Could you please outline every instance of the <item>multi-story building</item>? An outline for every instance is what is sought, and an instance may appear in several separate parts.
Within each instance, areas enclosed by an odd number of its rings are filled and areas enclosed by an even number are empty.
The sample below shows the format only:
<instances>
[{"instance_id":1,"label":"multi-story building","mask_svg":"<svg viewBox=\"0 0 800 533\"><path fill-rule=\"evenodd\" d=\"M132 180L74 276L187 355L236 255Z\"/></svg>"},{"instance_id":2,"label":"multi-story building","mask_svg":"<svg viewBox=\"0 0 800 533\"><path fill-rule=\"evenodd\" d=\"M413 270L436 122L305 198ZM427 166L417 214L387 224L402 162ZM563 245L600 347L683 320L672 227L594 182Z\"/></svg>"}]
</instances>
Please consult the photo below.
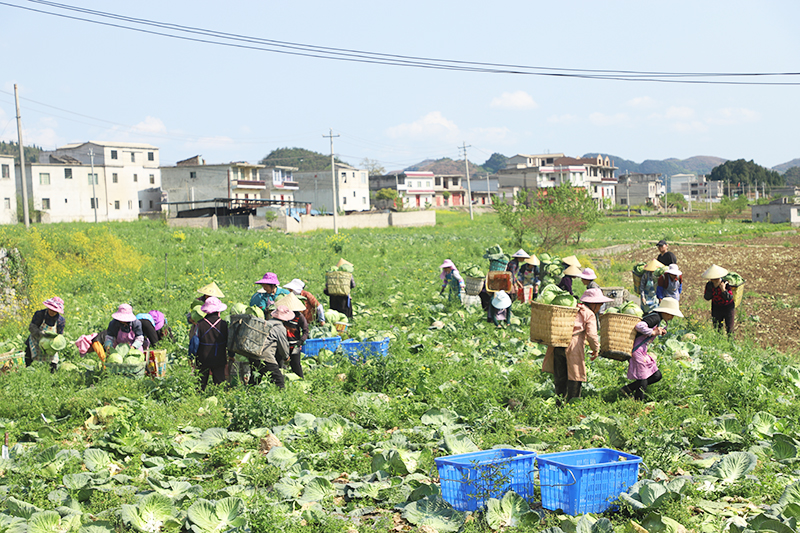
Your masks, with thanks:
<instances>
[{"instance_id":1,"label":"multi-story building","mask_svg":"<svg viewBox=\"0 0 800 533\"><path fill-rule=\"evenodd\" d=\"M369 211L371 207L369 194L370 188L368 171L337 162L335 166L335 175L338 205L335 207L344 212ZM294 181L298 184L298 189L294 193L295 200L301 202L310 202L313 208L319 211L331 212L334 208L333 179L331 169L317 171L293 172Z\"/></svg>"},{"instance_id":2,"label":"multi-story building","mask_svg":"<svg viewBox=\"0 0 800 533\"><path fill-rule=\"evenodd\" d=\"M260 180L264 181L267 189L267 198L277 201L284 202L292 202L296 200L294 193L299 190L299 184L295 179L293 173L297 171L298 167L278 166L272 166L259 169Z\"/></svg>"},{"instance_id":3,"label":"multi-story building","mask_svg":"<svg viewBox=\"0 0 800 533\"><path fill-rule=\"evenodd\" d=\"M66 145L53 150L40 152L38 163L26 165L25 177L34 209L40 211L42 222L137 220L141 214L153 213L161 211L161 179L158 148L148 144L91 141ZM21 176L17 171L17 187L21 188Z\"/></svg>"},{"instance_id":4,"label":"multi-story building","mask_svg":"<svg viewBox=\"0 0 800 533\"><path fill-rule=\"evenodd\" d=\"M619 205L650 205L657 208L662 206L662 199L666 193L666 188L664 182L663 176L660 174L629 173L619 177L619 182L616 186L616 193Z\"/></svg>"},{"instance_id":5,"label":"multi-story building","mask_svg":"<svg viewBox=\"0 0 800 533\"><path fill-rule=\"evenodd\" d=\"M16 211L17 205L17 191L15 173L14 158L11 156L4 156L0 155L0 224L11 224L17 222L17 215Z\"/></svg>"}]
</instances>

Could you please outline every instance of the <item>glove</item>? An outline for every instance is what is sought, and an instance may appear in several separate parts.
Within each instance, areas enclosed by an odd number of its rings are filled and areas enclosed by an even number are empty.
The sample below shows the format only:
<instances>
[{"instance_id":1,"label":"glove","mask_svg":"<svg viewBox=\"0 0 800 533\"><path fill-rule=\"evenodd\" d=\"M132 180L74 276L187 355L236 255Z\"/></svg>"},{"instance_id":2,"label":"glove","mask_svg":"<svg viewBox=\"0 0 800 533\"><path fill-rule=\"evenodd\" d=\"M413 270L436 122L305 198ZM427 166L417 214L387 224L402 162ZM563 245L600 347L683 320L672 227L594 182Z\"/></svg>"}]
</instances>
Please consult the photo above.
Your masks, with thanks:
<instances>
[{"instance_id":1,"label":"glove","mask_svg":"<svg viewBox=\"0 0 800 533\"><path fill-rule=\"evenodd\" d=\"M136 349L140 351L143 351L143 343L140 341L135 341L132 345L131 347Z\"/></svg>"}]
</instances>

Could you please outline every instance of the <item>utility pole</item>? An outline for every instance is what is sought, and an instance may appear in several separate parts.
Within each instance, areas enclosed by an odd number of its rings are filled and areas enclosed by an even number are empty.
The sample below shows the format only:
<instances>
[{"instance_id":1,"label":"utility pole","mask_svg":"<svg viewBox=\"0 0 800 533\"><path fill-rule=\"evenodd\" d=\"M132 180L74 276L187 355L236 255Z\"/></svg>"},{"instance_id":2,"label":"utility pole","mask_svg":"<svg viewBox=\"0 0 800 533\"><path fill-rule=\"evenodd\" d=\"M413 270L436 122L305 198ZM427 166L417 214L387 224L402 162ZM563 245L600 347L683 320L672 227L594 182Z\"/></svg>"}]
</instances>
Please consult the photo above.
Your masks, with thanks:
<instances>
[{"instance_id":1,"label":"utility pole","mask_svg":"<svg viewBox=\"0 0 800 533\"><path fill-rule=\"evenodd\" d=\"M491 198L490 193L490 181L488 172L487 171L486 177L487 193L486 200L487 204L491 204L490 199Z\"/></svg>"},{"instance_id":2,"label":"utility pole","mask_svg":"<svg viewBox=\"0 0 800 533\"><path fill-rule=\"evenodd\" d=\"M94 207L94 220L96 224L98 222L97 215L97 208L98 200L96 196L95 185L94 160L94 156L93 149L90 149L89 153L91 166L91 180L92 186L93 198L92 202Z\"/></svg>"},{"instance_id":3,"label":"utility pole","mask_svg":"<svg viewBox=\"0 0 800 533\"><path fill-rule=\"evenodd\" d=\"M21 123L21 116L19 104L17 85L15 83L14 87L16 107L18 136L18 143L20 159L20 183L22 187L23 205L23 216L26 229L28 229L30 225L28 203L28 192L25 168L24 150Z\"/></svg>"},{"instance_id":4,"label":"utility pole","mask_svg":"<svg viewBox=\"0 0 800 533\"><path fill-rule=\"evenodd\" d=\"M468 197L469 207L470 219L474 221L472 202L471 184L470 181L468 164L467 151L466 149L472 145L466 145L464 141L461 148L464 152L465 163L466 181L467 179Z\"/></svg>"},{"instance_id":5,"label":"utility pole","mask_svg":"<svg viewBox=\"0 0 800 533\"><path fill-rule=\"evenodd\" d=\"M329 135L327 136L323 135L324 138L330 138L331 162L332 189L333 195L333 221L334 233L338 234L337 218L338 214L338 200L336 184L336 174L334 160L334 154L333 137L338 137L341 135L333 135L332 128L329 128Z\"/></svg>"},{"instance_id":6,"label":"utility pole","mask_svg":"<svg viewBox=\"0 0 800 533\"><path fill-rule=\"evenodd\" d=\"M626 195L627 215L629 219L630 217L630 199L629 195L630 185L630 179L627 169L626 171Z\"/></svg>"}]
</instances>

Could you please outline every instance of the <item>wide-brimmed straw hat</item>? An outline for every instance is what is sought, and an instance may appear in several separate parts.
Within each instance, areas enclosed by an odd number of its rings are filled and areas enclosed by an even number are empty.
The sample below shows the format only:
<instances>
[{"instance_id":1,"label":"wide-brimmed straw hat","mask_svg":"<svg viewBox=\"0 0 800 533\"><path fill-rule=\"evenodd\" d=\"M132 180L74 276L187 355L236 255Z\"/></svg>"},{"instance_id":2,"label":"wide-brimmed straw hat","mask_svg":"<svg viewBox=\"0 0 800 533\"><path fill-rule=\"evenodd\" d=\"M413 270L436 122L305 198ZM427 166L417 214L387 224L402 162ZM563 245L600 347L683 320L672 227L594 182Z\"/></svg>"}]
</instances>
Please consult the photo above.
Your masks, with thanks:
<instances>
[{"instance_id":1,"label":"wide-brimmed straw hat","mask_svg":"<svg viewBox=\"0 0 800 533\"><path fill-rule=\"evenodd\" d=\"M679 269L677 264L673 263L674 264L670 264L666 272L664 273L677 276L681 276L683 274L682 273Z\"/></svg>"},{"instance_id":2,"label":"wide-brimmed straw hat","mask_svg":"<svg viewBox=\"0 0 800 533\"><path fill-rule=\"evenodd\" d=\"M120 322L131 322L137 319L132 310L132 306L128 304L122 304L118 307L118 311L112 314L112 318L117 320Z\"/></svg>"},{"instance_id":3,"label":"wide-brimmed straw hat","mask_svg":"<svg viewBox=\"0 0 800 533\"><path fill-rule=\"evenodd\" d=\"M450 268L454 268L455 270L455 266L451 259L446 259L442 264L439 268L442 269L449 267Z\"/></svg>"},{"instance_id":4,"label":"wide-brimmed straw hat","mask_svg":"<svg viewBox=\"0 0 800 533\"><path fill-rule=\"evenodd\" d=\"M529 254L522 249L520 249L512 255L512 258L529 258L530 256Z\"/></svg>"},{"instance_id":5,"label":"wide-brimmed straw hat","mask_svg":"<svg viewBox=\"0 0 800 533\"><path fill-rule=\"evenodd\" d=\"M571 265L580 268L581 266L579 261L575 255L571 255L562 259L562 262L568 265Z\"/></svg>"},{"instance_id":6,"label":"wide-brimmed straw hat","mask_svg":"<svg viewBox=\"0 0 800 533\"><path fill-rule=\"evenodd\" d=\"M573 265L569 265L563 272L564 276L576 277L580 277L582 273L582 271L577 267Z\"/></svg>"},{"instance_id":7,"label":"wide-brimmed straw hat","mask_svg":"<svg viewBox=\"0 0 800 533\"><path fill-rule=\"evenodd\" d=\"M580 299L581 303L605 303L613 301L612 299L607 297L603 294L601 289L597 288L592 288L584 291Z\"/></svg>"},{"instance_id":8,"label":"wide-brimmed straw hat","mask_svg":"<svg viewBox=\"0 0 800 533\"><path fill-rule=\"evenodd\" d=\"M288 307L292 312L296 311L300 312L306 309L305 305L300 300L294 293L290 292L290 293L284 296L275 302L276 309L280 306L284 306Z\"/></svg>"},{"instance_id":9,"label":"wide-brimmed straw hat","mask_svg":"<svg viewBox=\"0 0 800 533\"><path fill-rule=\"evenodd\" d=\"M505 291L501 290L495 293L492 299L491 303L493 307L500 310L505 309L511 306L511 300L508 294Z\"/></svg>"},{"instance_id":10,"label":"wide-brimmed straw hat","mask_svg":"<svg viewBox=\"0 0 800 533\"><path fill-rule=\"evenodd\" d=\"M204 313L209 314L216 312L221 312L227 309L227 305L221 302L218 298L214 297L208 297L201 307L201 311Z\"/></svg>"},{"instance_id":11,"label":"wide-brimmed straw hat","mask_svg":"<svg viewBox=\"0 0 800 533\"><path fill-rule=\"evenodd\" d=\"M713 265L702 274L702 278L707 279L716 279L721 278L725 276L729 273L728 270L715 264L711 264Z\"/></svg>"},{"instance_id":12,"label":"wide-brimmed straw hat","mask_svg":"<svg viewBox=\"0 0 800 533\"><path fill-rule=\"evenodd\" d=\"M661 301L660 305L651 311L665 314L669 314L674 316L683 317L683 313L679 310L679 302L675 299L670 297L664 297Z\"/></svg>"},{"instance_id":13,"label":"wide-brimmed straw hat","mask_svg":"<svg viewBox=\"0 0 800 533\"><path fill-rule=\"evenodd\" d=\"M278 278L276 274L271 272L267 272L261 279L255 282L255 284L260 285L266 284L275 285L279 285Z\"/></svg>"},{"instance_id":14,"label":"wide-brimmed straw hat","mask_svg":"<svg viewBox=\"0 0 800 533\"><path fill-rule=\"evenodd\" d=\"M275 310L271 314L272 317L282 321L286 321L291 320L294 316L294 312L290 310L286 305L280 305L282 306L277 306Z\"/></svg>"},{"instance_id":15,"label":"wide-brimmed straw hat","mask_svg":"<svg viewBox=\"0 0 800 533\"><path fill-rule=\"evenodd\" d=\"M55 296L43 302L46 308L56 312L63 315L64 309L64 304L63 300L59 297Z\"/></svg>"},{"instance_id":16,"label":"wide-brimmed straw hat","mask_svg":"<svg viewBox=\"0 0 800 533\"><path fill-rule=\"evenodd\" d=\"M291 282L284 284L283 288L291 291L294 293L299 295L304 288L305 284L301 279L295 278Z\"/></svg>"},{"instance_id":17,"label":"wide-brimmed straw hat","mask_svg":"<svg viewBox=\"0 0 800 533\"><path fill-rule=\"evenodd\" d=\"M579 277L586 280L593 280L597 278L597 277L594 271L590 268L585 268L581 273L578 277Z\"/></svg>"},{"instance_id":18,"label":"wide-brimmed straw hat","mask_svg":"<svg viewBox=\"0 0 800 533\"><path fill-rule=\"evenodd\" d=\"M163 313L157 310L150 310L149 313L154 321L154 326L157 331L163 328L166 322L166 319Z\"/></svg>"},{"instance_id":19,"label":"wide-brimmed straw hat","mask_svg":"<svg viewBox=\"0 0 800 533\"><path fill-rule=\"evenodd\" d=\"M653 272L661 268L666 268L666 265L663 264L656 259L653 259L644 266L643 270Z\"/></svg>"},{"instance_id":20,"label":"wide-brimmed straw hat","mask_svg":"<svg viewBox=\"0 0 800 533\"><path fill-rule=\"evenodd\" d=\"M340 259L335 266L340 267L346 264L351 266L355 266L353 264L347 261L342 258L340 258Z\"/></svg>"},{"instance_id":21,"label":"wide-brimmed straw hat","mask_svg":"<svg viewBox=\"0 0 800 533\"><path fill-rule=\"evenodd\" d=\"M533 255L528 258L523 262L534 266L538 266L540 265L540 261L537 256Z\"/></svg>"},{"instance_id":22,"label":"wide-brimmed straw hat","mask_svg":"<svg viewBox=\"0 0 800 533\"><path fill-rule=\"evenodd\" d=\"M208 296L213 296L219 298L224 298L224 295L220 289L215 282L212 282L207 285L197 290L197 293Z\"/></svg>"}]
</instances>

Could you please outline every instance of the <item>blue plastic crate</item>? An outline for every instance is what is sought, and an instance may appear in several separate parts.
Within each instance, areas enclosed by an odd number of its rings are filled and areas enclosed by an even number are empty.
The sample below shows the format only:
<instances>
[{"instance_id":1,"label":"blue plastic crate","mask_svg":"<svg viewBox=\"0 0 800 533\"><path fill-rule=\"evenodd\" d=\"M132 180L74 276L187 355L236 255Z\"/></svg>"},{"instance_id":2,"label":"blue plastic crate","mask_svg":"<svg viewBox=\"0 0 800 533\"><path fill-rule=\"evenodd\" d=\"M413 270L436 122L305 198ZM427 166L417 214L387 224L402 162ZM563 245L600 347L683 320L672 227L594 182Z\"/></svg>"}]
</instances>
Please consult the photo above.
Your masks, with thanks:
<instances>
[{"instance_id":1,"label":"blue plastic crate","mask_svg":"<svg viewBox=\"0 0 800 533\"><path fill-rule=\"evenodd\" d=\"M361 362L366 362L367 358L371 356L376 357L383 357L388 356L389 338L386 338L381 341L364 342L360 342L350 339L342 341L341 346L343 350L353 364Z\"/></svg>"},{"instance_id":2,"label":"blue plastic crate","mask_svg":"<svg viewBox=\"0 0 800 533\"><path fill-rule=\"evenodd\" d=\"M438 469L443 499L460 511L474 511L485 506L489 498L500 498L507 492L512 490L531 503L534 498L534 473L536 453L531 451L502 448L449 456L435 459L435 463Z\"/></svg>"},{"instance_id":3,"label":"blue plastic crate","mask_svg":"<svg viewBox=\"0 0 800 533\"><path fill-rule=\"evenodd\" d=\"M302 348L301 353L303 353L305 357L312 357L317 356L322 349L326 349L333 352L337 350L342 341L340 336L333 337L312 339L307 339Z\"/></svg>"},{"instance_id":4,"label":"blue plastic crate","mask_svg":"<svg viewBox=\"0 0 800 533\"><path fill-rule=\"evenodd\" d=\"M613 501L617 500L619 494L637 482L639 465L643 459L638 456L605 448L598 448L538 455L537 459L543 507L550 510L560 509L565 513L571 515L602 512L611 507Z\"/></svg>"}]
</instances>

